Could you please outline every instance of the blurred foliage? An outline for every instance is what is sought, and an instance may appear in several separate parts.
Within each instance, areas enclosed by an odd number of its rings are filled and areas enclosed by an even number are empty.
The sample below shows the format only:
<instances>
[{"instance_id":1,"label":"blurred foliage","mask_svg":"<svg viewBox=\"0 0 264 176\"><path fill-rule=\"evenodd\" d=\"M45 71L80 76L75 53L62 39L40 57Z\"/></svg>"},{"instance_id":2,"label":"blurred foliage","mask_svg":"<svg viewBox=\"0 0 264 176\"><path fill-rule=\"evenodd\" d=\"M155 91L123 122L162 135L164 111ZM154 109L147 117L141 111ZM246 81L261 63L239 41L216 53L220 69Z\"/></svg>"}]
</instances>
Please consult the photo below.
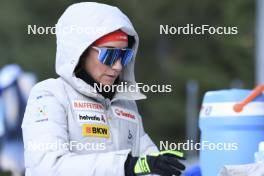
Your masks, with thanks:
<instances>
[{"instance_id":1,"label":"blurred foliage","mask_svg":"<svg viewBox=\"0 0 264 176\"><path fill-rule=\"evenodd\" d=\"M0 171L0 176L12 176L12 173L10 172Z\"/></svg>"},{"instance_id":2,"label":"blurred foliage","mask_svg":"<svg viewBox=\"0 0 264 176\"><path fill-rule=\"evenodd\" d=\"M133 1L101 0L100 2L117 6L130 17L140 37L140 46L137 58L136 73L137 81L147 84L172 84L173 91L169 93L147 93L148 100L138 102L140 111L144 118L145 129L157 143L161 140L169 140L176 141L185 139L186 97L186 84L188 80L196 80L200 83L199 96L200 104L203 94L209 90L229 88L232 81L236 79L241 80L246 88L252 88L254 84L255 19L255 1L249 0L224 0L220 1L204 0L197 1L189 0L182 1L168 0L164 1L160 0ZM21 65L25 70L35 72L40 80L56 76L54 67L56 50L56 40L55 35L27 35L27 25L54 26L57 20L63 12L70 4L78 2L73 0L43 0L15 0L11 1L1 0L0 4L0 19L1 23L0 34L0 51L1 55L0 66L15 62ZM238 35L159 35L159 25L184 26L189 23L197 25L208 24L214 26L237 26L239 31Z\"/></svg>"}]
</instances>

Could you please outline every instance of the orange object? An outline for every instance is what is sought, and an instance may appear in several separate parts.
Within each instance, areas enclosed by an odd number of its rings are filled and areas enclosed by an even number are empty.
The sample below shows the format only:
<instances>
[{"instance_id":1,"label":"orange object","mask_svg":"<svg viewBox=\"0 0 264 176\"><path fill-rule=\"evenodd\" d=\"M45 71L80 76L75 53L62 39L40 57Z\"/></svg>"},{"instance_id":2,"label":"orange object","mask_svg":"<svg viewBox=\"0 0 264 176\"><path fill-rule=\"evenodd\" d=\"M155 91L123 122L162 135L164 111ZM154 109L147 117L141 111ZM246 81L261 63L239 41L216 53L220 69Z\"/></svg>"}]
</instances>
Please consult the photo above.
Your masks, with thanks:
<instances>
[{"instance_id":1,"label":"orange object","mask_svg":"<svg viewBox=\"0 0 264 176\"><path fill-rule=\"evenodd\" d=\"M123 41L127 42L128 40L128 35L124 32L122 30L119 30L112 32L100 38L94 42L94 46L95 44L96 46L101 45L108 42L117 41Z\"/></svg>"},{"instance_id":2,"label":"orange object","mask_svg":"<svg viewBox=\"0 0 264 176\"><path fill-rule=\"evenodd\" d=\"M252 101L259 95L264 91L264 84L257 86L248 97L245 98L242 102L238 103L233 106L233 110L238 113L242 111L244 107L245 106Z\"/></svg>"}]
</instances>

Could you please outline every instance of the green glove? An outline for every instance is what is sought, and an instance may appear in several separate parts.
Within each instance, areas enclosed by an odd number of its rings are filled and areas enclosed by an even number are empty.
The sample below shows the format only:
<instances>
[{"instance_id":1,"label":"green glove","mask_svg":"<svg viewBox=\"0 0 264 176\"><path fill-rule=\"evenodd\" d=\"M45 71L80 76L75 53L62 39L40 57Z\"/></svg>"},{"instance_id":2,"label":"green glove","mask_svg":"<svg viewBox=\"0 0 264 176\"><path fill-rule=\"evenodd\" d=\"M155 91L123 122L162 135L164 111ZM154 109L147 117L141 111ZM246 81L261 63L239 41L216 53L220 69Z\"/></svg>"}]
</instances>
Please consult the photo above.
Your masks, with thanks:
<instances>
[{"instance_id":1,"label":"green glove","mask_svg":"<svg viewBox=\"0 0 264 176\"><path fill-rule=\"evenodd\" d=\"M182 153L178 151L166 150L168 151L163 151L156 153L150 154L146 156L142 157L135 157L129 156L127 162L129 159L129 163L126 162L126 176L139 175L154 174L158 174L164 176L180 175L181 173L185 168L183 164L178 161L178 159L184 159L183 153ZM131 171L132 169L133 173Z\"/></svg>"}]
</instances>

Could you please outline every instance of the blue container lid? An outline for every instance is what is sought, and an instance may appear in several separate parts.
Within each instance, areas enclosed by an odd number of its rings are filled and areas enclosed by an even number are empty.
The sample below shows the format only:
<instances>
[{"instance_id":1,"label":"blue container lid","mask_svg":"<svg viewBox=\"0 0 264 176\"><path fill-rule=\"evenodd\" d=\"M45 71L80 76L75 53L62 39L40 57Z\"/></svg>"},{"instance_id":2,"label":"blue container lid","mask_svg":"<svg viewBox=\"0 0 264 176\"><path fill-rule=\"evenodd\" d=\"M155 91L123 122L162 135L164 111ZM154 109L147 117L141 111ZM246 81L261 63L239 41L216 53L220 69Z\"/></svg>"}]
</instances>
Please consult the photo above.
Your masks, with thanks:
<instances>
[{"instance_id":1,"label":"blue container lid","mask_svg":"<svg viewBox=\"0 0 264 176\"><path fill-rule=\"evenodd\" d=\"M234 105L241 102L242 101L251 94L252 90L238 89L228 89L226 90L210 91L205 94L203 101L202 107L200 113L200 118L207 117L243 117L250 117L254 116L258 117L259 116L264 117L264 95L263 93L258 96L251 102L246 105L241 112L235 112L234 109Z\"/></svg>"},{"instance_id":2,"label":"blue container lid","mask_svg":"<svg viewBox=\"0 0 264 176\"><path fill-rule=\"evenodd\" d=\"M206 93L203 100L203 103L213 103L220 102L238 102L244 100L252 91L253 90L241 89L227 89L225 90L210 91L206 92ZM264 95L263 93L257 97L253 100L255 102L264 101Z\"/></svg>"}]
</instances>

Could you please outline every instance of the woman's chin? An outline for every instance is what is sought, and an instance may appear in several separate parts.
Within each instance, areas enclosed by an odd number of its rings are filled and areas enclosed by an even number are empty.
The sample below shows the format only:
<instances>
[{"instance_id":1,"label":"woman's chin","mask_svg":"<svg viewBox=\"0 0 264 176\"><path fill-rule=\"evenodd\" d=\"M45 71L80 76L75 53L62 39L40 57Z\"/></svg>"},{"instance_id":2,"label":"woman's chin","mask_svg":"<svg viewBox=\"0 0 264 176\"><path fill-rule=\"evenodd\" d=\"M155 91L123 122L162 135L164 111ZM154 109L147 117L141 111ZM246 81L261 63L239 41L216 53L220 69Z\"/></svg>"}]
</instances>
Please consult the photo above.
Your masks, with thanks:
<instances>
[{"instance_id":1,"label":"woman's chin","mask_svg":"<svg viewBox=\"0 0 264 176\"><path fill-rule=\"evenodd\" d=\"M114 84L115 79L107 77L108 78L100 80L100 82L102 85L106 85L110 86Z\"/></svg>"},{"instance_id":2,"label":"woman's chin","mask_svg":"<svg viewBox=\"0 0 264 176\"><path fill-rule=\"evenodd\" d=\"M107 80L106 82L106 80L104 81L99 82L104 86L109 86L113 85L114 81Z\"/></svg>"}]
</instances>

